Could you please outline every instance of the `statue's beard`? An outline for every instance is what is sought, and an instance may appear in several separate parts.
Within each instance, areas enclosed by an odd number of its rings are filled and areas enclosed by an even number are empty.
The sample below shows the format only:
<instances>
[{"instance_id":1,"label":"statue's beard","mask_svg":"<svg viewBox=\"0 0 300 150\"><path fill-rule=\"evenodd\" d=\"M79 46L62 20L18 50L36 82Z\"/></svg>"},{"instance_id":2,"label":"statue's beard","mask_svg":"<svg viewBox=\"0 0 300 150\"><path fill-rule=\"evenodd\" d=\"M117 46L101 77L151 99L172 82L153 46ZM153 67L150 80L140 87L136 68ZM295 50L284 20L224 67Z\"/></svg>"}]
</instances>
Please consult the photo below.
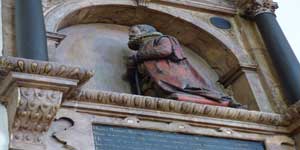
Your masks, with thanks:
<instances>
[{"instance_id":1,"label":"statue's beard","mask_svg":"<svg viewBox=\"0 0 300 150\"><path fill-rule=\"evenodd\" d=\"M140 48L140 43L141 45L140 41L136 40L130 40L128 43L128 47L133 50L139 50Z\"/></svg>"}]
</instances>

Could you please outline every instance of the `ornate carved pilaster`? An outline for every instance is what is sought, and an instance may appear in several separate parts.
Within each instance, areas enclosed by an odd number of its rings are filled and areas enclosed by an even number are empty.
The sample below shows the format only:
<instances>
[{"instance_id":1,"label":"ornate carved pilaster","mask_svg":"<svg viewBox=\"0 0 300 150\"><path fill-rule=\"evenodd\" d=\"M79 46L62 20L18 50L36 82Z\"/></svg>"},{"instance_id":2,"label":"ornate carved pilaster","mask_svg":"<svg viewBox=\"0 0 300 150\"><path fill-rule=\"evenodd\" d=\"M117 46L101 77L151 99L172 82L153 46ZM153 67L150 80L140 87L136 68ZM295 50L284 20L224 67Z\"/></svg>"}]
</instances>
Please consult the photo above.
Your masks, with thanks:
<instances>
[{"instance_id":1,"label":"ornate carved pilaster","mask_svg":"<svg viewBox=\"0 0 300 150\"><path fill-rule=\"evenodd\" d=\"M248 5L246 9L246 15L253 17L254 17L262 13L270 13L274 14L276 9L278 8L278 4L272 0L251 0L253 1L249 4Z\"/></svg>"},{"instance_id":2,"label":"ornate carved pilaster","mask_svg":"<svg viewBox=\"0 0 300 150\"><path fill-rule=\"evenodd\" d=\"M11 139L10 144L10 149L20 149L41 150L46 149L45 143L43 138L58 110L64 98L69 96L68 95L78 88L91 78L93 73L91 71L83 69L79 67L68 66L50 62L32 60L12 57L0 57L0 95L3 102L7 104L10 135Z\"/></svg>"},{"instance_id":3,"label":"ornate carved pilaster","mask_svg":"<svg viewBox=\"0 0 300 150\"><path fill-rule=\"evenodd\" d=\"M23 146L28 147L28 145L33 145L31 147L39 148L44 149L44 135L47 131L60 106L62 99L63 92L51 90L47 90L35 88L31 88L17 87L12 94L12 98L9 102L9 109L11 113L9 115L9 121L11 133L11 148L25 147ZM12 113L11 110L15 110Z\"/></svg>"}]
</instances>

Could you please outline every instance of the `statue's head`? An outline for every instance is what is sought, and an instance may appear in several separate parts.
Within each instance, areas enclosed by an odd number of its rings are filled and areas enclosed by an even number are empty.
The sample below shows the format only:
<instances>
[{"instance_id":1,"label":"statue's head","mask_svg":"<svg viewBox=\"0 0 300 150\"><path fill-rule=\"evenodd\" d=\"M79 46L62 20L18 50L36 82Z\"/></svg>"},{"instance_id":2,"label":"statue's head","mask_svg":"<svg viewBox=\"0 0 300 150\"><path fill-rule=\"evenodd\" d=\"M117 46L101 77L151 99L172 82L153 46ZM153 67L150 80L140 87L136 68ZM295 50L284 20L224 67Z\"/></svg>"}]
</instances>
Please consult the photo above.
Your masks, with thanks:
<instances>
[{"instance_id":1,"label":"statue's head","mask_svg":"<svg viewBox=\"0 0 300 150\"><path fill-rule=\"evenodd\" d=\"M147 37L158 36L162 35L161 33L157 32L157 30L153 27L149 25L143 24L139 24L141 25L136 25L132 26L129 30L129 40L128 45L130 49L134 50L138 50L141 45L142 43L143 45L143 39Z\"/></svg>"}]
</instances>

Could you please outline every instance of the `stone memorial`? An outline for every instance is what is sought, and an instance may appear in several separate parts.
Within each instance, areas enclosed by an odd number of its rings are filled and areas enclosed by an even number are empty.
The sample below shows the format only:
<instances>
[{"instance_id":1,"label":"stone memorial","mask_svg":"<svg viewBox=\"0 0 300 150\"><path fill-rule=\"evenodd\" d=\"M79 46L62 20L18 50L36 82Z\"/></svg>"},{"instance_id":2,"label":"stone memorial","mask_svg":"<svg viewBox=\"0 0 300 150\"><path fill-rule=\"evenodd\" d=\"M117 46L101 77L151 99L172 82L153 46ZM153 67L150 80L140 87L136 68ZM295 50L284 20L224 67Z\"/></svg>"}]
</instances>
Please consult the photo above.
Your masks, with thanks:
<instances>
[{"instance_id":1,"label":"stone memorial","mask_svg":"<svg viewBox=\"0 0 300 150\"><path fill-rule=\"evenodd\" d=\"M3 54L0 58L0 148L15 150L158 150L189 150L193 149L214 150L293 150L300 149L300 91L300 66L276 20L275 14L278 4L272 0L59 0L1 0Z\"/></svg>"}]
</instances>

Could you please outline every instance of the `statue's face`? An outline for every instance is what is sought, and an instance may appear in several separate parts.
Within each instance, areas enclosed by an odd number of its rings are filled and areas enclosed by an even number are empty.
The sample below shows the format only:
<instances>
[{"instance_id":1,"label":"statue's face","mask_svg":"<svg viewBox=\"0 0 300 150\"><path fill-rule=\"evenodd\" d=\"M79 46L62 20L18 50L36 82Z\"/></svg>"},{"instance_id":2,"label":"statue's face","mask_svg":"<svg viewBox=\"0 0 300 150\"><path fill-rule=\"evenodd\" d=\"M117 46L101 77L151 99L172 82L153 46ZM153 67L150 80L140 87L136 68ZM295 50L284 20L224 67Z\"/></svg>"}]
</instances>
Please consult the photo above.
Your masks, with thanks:
<instances>
[{"instance_id":1,"label":"statue's face","mask_svg":"<svg viewBox=\"0 0 300 150\"><path fill-rule=\"evenodd\" d=\"M134 26L130 28L129 31L129 40L128 45L130 49L134 50L138 50L140 46L141 43L140 42L137 37L143 33L141 31L138 27Z\"/></svg>"},{"instance_id":2,"label":"statue's face","mask_svg":"<svg viewBox=\"0 0 300 150\"><path fill-rule=\"evenodd\" d=\"M134 26L130 28L129 31L129 40L132 40L139 35L142 34L142 33L138 27Z\"/></svg>"}]
</instances>

